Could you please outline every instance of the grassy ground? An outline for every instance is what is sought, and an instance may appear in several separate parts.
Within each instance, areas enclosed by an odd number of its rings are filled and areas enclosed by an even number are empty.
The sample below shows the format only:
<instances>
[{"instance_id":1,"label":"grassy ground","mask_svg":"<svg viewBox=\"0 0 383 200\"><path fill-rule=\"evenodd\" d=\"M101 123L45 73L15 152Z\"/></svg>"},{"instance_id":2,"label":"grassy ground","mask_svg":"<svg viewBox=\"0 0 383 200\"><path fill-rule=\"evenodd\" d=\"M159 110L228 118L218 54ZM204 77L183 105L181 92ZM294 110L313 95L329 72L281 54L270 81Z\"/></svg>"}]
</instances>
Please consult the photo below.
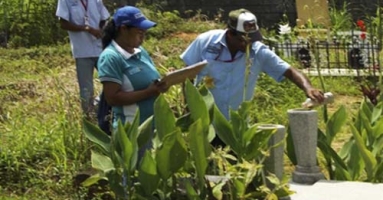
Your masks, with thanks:
<instances>
[{"instance_id":1,"label":"grassy ground","mask_svg":"<svg viewBox=\"0 0 383 200\"><path fill-rule=\"evenodd\" d=\"M87 192L74 190L73 178L77 173L89 169L89 151L91 147L84 138L81 126L81 115L77 96L78 92L73 60L68 45L53 47L42 47L34 49L0 49L0 72L3 76L0 80L0 135L1 139L0 154L0 199L82 199ZM287 124L287 109L298 107L305 99L302 92L288 82L276 83L269 78L262 76L253 102L257 105L254 110L254 116L258 122ZM152 55L162 74L170 67L178 68L183 65L178 56L190 41L195 37L197 33L174 33L167 38L159 40L150 37L144 45ZM353 78L325 78L327 90L335 94L335 103L328 106L330 115L343 104L351 114L357 107L362 98L358 89L358 85ZM349 131L346 127L333 144L337 150L349 136ZM173 91L167 97L174 104L179 104L178 93ZM319 87L319 78L312 77L313 84ZM291 170L288 159L286 161L287 171ZM100 83L95 79L96 88L100 89ZM321 112L320 107L317 112Z\"/></svg>"}]
</instances>

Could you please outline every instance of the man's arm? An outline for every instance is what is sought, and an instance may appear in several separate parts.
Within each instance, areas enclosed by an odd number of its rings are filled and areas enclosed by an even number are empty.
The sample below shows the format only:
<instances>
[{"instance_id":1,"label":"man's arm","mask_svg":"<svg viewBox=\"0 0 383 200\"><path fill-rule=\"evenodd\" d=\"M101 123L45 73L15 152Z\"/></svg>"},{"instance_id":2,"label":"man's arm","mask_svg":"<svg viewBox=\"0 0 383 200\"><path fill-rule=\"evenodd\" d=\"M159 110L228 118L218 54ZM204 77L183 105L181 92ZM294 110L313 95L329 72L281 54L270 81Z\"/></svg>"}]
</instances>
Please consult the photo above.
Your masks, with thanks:
<instances>
[{"instance_id":1,"label":"man's arm","mask_svg":"<svg viewBox=\"0 0 383 200\"><path fill-rule=\"evenodd\" d=\"M285 71L284 76L290 80L301 89L305 92L306 96L318 102L322 102L324 101L324 97L323 92L317 89L312 86L310 81L304 74L300 72L296 69L292 67L291 67Z\"/></svg>"},{"instance_id":2,"label":"man's arm","mask_svg":"<svg viewBox=\"0 0 383 200\"><path fill-rule=\"evenodd\" d=\"M97 38L101 38L101 31L100 29L96 29L92 27L84 25L77 25L68 21L64 19L60 18L60 27L65 30L70 31L78 32L85 31L91 34L95 37Z\"/></svg>"},{"instance_id":3,"label":"man's arm","mask_svg":"<svg viewBox=\"0 0 383 200\"><path fill-rule=\"evenodd\" d=\"M86 31L86 26L84 25L77 25L66 20L62 18L59 19L60 23L60 27L65 30L70 31L78 32L82 31Z\"/></svg>"}]
</instances>

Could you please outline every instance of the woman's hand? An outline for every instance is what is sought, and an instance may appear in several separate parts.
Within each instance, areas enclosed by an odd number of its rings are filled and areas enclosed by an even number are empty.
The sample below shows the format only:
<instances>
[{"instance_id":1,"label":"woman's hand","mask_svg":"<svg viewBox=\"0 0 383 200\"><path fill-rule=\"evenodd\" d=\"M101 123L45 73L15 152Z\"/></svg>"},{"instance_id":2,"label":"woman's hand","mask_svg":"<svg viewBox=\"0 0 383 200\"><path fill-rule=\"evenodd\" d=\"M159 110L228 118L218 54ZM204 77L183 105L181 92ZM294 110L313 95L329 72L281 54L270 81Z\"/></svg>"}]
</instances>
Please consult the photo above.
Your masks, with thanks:
<instances>
[{"instance_id":1,"label":"woman's hand","mask_svg":"<svg viewBox=\"0 0 383 200\"><path fill-rule=\"evenodd\" d=\"M150 86L149 84L148 90L150 90L152 94L157 96L158 95L161 93L162 93L166 92L169 88L169 86L165 83L167 82L163 82L161 81L158 80L154 81Z\"/></svg>"}]
</instances>

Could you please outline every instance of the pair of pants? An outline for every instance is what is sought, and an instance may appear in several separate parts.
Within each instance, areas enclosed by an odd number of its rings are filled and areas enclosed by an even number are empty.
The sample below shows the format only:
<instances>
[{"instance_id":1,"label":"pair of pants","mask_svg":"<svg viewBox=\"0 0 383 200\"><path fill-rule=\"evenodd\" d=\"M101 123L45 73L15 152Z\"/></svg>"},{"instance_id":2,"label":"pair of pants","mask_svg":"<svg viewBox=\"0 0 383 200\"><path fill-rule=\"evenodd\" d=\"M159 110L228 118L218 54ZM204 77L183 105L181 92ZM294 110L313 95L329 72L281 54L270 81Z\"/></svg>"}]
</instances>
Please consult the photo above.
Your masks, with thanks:
<instances>
[{"instance_id":1,"label":"pair of pants","mask_svg":"<svg viewBox=\"0 0 383 200\"><path fill-rule=\"evenodd\" d=\"M97 70L97 65L98 57L92 57L90 58L75 58L76 66L77 78L79 86L80 95L81 103L81 107L84 113L85 114L89 114L93 109L93 98L94 92L93 75L95 67Z\"/></svg>"}]
</instances>

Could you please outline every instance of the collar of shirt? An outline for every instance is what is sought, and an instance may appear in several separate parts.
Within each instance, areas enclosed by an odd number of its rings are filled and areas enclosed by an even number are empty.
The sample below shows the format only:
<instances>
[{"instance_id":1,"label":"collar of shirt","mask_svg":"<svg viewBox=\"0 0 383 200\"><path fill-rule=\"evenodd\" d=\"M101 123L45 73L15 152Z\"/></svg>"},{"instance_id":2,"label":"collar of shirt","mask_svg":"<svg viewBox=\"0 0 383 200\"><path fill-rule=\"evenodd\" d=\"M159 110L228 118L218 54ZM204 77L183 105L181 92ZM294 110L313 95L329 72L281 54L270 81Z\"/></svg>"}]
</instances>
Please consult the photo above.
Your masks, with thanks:
<instances>
[{"instance_id":1,"label":"collar of shirt","mask_svg":"<svg viewBox=\"0 0 383 200\"><path fill-rule=\"evenodd\" d=\"M112 39L112 44L116 49L125 59L129 59L133 56L140 53L141 51L142 50L138 48L134 48L134 53L132 54L128 52L125 50L113 40Z\"/></svg>"}]
</instances>

